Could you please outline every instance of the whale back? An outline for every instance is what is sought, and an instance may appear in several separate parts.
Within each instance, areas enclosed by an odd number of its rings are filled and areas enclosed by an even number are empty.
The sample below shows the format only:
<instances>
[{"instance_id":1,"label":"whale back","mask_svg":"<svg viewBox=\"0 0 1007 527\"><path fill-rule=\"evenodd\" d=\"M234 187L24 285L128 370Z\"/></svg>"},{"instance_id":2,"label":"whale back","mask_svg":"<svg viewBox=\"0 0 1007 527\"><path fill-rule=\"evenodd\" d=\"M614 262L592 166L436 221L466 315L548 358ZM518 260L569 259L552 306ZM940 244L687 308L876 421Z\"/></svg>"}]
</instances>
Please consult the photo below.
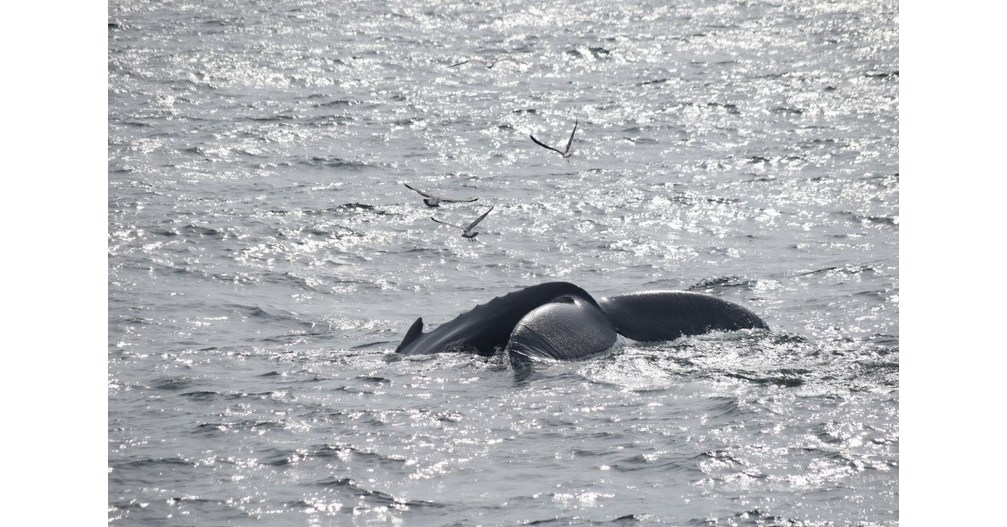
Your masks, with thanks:
<instances>
[{"instance_id":1,"label":"whale back","mask_svg":"<svg viewBox=\"0 0 1007 527\"><path fill-rule=\"evenodd\" d=\"M611 321L619 334L634 340L644 342L670 340L684 336L697 335L712 331L731 331L749 328L759 328L768 329L768 325L754 313L743 306L712 296L699 293L680 291L649 291L603 298L598 302L601 308Z\"/></svg>"},{"instance_id":2,"label":"whale back","mask_svg":"<svg viewBox=\"0 0 1007 527\"><path fill-rule=\"evenodd\" d=\"M548 282L509 293L482 304L427 333L422 333L422 320L417 319L395 351L404 354L423 354L450 351L464 351L486 356L494 355L496 349L505 347L514 328L523 317L536 308L562 297L576 297L597 308L599 303L580 287L567 282Z\"/></svg>"},{"instance_id":3,"label":"whale back","mask_svg":"<svg viewBox=\"0 0 1007 527\"><path fill-rule=\"evenodd\" d=\"M399 345L396 349L396 353L400 353L402 349L406 347L422 335L423 323L422 317L419 317L412 325Z\"/></svg>"}]
</instances>

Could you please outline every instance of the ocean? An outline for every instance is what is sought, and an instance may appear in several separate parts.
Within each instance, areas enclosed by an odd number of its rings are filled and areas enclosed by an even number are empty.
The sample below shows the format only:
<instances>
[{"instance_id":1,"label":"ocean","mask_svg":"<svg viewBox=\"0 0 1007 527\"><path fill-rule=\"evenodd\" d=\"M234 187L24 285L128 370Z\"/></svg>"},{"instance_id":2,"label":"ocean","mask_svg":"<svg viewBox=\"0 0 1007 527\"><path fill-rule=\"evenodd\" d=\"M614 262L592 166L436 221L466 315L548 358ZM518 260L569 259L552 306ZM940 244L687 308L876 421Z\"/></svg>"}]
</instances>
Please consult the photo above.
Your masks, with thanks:
<instances>
[{"instance_id":1,"label":"ocean","mask_svg":"<svg viewBox=\"0 0 1007 527\"><path fill-rule=\"evenodd\" d=\"M109 525L697 525L899 525L899 5L886 1L488 2L112 1L108 5L108 519ZM548 281L571 281L597 297L665 288L705 293L743 305L762 317L771 329L719 332L658 343L626 343L607 356L584 361L540 365L529 378L517 378L505 359L457 353L404 357L393 352L417 316L431 328L505 293ZM429 208L406 186L472 201ZM473 241L430 217L463 226L492 207ZM535 144L530 135L561 150L577 123L569 159Z\"/></svg>"}]
</instances>

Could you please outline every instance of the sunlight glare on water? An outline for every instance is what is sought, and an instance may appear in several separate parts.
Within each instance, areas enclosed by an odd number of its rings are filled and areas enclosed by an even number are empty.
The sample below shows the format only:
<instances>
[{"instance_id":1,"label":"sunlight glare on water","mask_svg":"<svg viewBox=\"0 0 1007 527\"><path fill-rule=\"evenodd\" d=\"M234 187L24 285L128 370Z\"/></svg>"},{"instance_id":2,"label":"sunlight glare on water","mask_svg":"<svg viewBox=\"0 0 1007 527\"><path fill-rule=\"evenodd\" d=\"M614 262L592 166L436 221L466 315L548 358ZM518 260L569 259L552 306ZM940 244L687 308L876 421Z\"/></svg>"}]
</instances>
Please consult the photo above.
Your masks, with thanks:
<instances>
[{"instance_id":1,"label":"sunlight glare on water","mask_svg":"<svg viewBox=\"0 0 1007 527\"><path fill-rule=\"evenodd\" d=\"M899 521L899 6L893 2L707 2L455 3L440 0L343 5L297 0L248 5L117 0L108 7L109 523L128 525L226 525L265 521L272 525L514 525L523 523L713 525L897 525ZM582 362L544 364L522 379L504 358L456 354L401 356L393 352L412 322L422 316L427 330L508 292L554 280L571 281L598 298L645 290L691 290L739 303L761 316L772 329L719 332L658 343L625 342L609 355ZM406 186L479 201L429 208ZM465 225L493 206L474 242L432 218ZM569 159L533 144L529 135L563 149L576 121L578 128Z\"/></svg>"}]
</instances>

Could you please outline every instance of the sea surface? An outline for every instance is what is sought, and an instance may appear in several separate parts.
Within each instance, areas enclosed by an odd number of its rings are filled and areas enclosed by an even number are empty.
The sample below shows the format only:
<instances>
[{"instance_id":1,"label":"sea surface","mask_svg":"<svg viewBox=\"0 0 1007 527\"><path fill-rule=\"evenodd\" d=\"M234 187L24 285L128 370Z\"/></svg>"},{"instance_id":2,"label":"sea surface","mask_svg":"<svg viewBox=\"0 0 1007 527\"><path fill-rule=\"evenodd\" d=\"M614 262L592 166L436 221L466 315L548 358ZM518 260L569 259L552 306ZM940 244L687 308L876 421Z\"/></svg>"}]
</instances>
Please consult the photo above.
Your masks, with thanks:
<instances>
[{"instance_id":1,"label":"sea surface","mask_svg":"<svg viewBox=\"0 0 1007 527\"><path fill-rule=\"evenodd\" d=\"M871 525L899 525L899 13L897 1L373 1L110 1L108 7L108 523L121 526L509 525ZM654 289L699 291L747 306L772 328L710 334L651 344L626 343L609 355L583 362L539 365L528 379L517 378L505 360L456 353L402 357L393 351L417 316L434 328L478 304L526 286L557 280L573 282L598 297ZM429 208L405 185L476 202ZM473 242L437 219L464 225L493 206ZM529 135L562 149L577 122L571 158L534 145Z\"/></svg>"}]
</instances>

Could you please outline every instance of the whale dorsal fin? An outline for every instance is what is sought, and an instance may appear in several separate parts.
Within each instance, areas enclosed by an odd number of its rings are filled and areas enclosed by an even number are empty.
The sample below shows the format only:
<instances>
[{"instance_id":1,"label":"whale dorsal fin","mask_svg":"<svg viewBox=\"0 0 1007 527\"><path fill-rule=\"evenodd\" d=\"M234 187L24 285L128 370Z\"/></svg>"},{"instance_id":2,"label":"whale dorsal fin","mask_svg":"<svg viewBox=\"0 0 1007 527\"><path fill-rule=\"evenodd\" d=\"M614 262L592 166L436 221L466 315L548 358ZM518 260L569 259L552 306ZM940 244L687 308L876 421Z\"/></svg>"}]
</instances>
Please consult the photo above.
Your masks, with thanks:
<instances>
[{"instance_id":1,"label":"whale dorsal fin","mask_svg":"<svg viewBox=\"0 0 1007 527\"><path fill-rule=\"evenodd\" d=\"M422 333L424 324L421 316L411 326L400 344L395 351L398 353L419 337Z\"/></svg>"}]
</instances>

